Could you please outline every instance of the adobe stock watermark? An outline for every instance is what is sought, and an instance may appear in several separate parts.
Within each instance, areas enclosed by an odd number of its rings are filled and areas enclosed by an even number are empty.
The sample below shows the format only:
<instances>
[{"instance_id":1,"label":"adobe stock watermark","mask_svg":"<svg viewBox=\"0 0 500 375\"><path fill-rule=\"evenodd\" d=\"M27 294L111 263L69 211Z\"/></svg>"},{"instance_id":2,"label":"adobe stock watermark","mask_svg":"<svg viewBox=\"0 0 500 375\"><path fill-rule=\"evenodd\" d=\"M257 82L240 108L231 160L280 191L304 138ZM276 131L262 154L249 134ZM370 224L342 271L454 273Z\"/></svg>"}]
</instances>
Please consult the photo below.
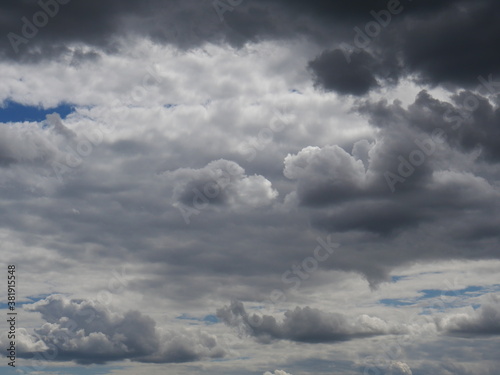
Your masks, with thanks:
<instances>
[{"instance_id":1,"label":"adobe stock watermark","mask_svg":"<svg viewBox=\"0 0 500 375\"><path fill-rule=\"evenodd\" d=\"M438 145L445 143L447 139L447 135L444 129L437 127L432 132L430 136L425 139L418 139L414 140L416 147L405 157L400 154L397 158L399 162L396 172L386 171L384 177L388 186L393 194L396 190L396 184L403 183L414 174L418 167L424 164L426 160L436 152ZM448 109L443 116L443 120L447 123L453 123L451 130L457 130L463 125L465 121L471 118L475 110L479 109L480 101L476 94L470 94L463 100L461 109L457 110ZM475 90L478 92L484 92L495 95L500 93L500 81L494 81L491 73L487 79L481 76L478 77L479 84Z\"/></svg>"},{"instance_id":2,"label":"adobe stock watermark","mask_svg":"<svg viewBox=\"0 0 500 375\"><path fill-rule=\"evenodd\" d=\"M94 128L84 134L73 146L67 145L65 147L66 154L63 160L57 161L53 161L51 165L53 173L57 180L61 183L63 182L63 176L72 169L79 167L85 158L91 155L95 147L99 146L103 141L106 134L112 133L114 129L107 128L104 124L98 124L97 128ZM61 121L61 119L55 115L47 115L47 121Z\"/></svg>"},{"instance_id":3,"label":"adobe stock watermark","mask_svg":"<svg viewBox=\"0 0 500 375\"><path fill-rule=\"evenodd\" d=\"M270 310L275 311L276 304L283 303L287 300L286 292L292 290L297 291L305 280L309 280L318 269L320 264L330 258L341 245L332 241L332 235L328 234L325 239L321 237L316 238L317 245L314 248L311 255L307 256L298 264L293 264L289 269L282 273L281 280L283 287L279 289L275 289L270 292L268 299L261 303ZM255 314L248 316L248 321L249 325L255 328L259 327L263 322L262 316Z\"/></svg>"},{"instance_id":4,"label":"adobe stock watermark","mask_svg":"<svg viewBox=\"0 0 500 375\"><path fill-rule=\"evenodd\" d=\"M19 53L21 45L26 45L37 35L40 29L44 27L49 23L50 19L55 17L60 12L60 5L67 5L72 0L39 0L37 3L40 8L41 9L32 15L31 20L24 16L21 19L22 24L21 29L21 35L12 32L8 33L7 37L15 53Z\"/></svg>"},{"instance_id":5,"label":"adobe stock watermark","mask_svg":"<svg viewBox=\"0 0 500 375\"><path fill-rule=\"evenodd\" d=\"M224 1L220 0L213 0L212 5L219 18L221 22L224 22L224 14L229 11L230 12L234 11L235 7L236 7L242 4L244 0L228 0Z\"/></svg>"},{"instance_id":6,"label":"adobe stock watermark","mask_svg":"<svg viewBox=\"0 0 500 375\"><path fill-rule=\"evenodd\" d=\"M372 41L378 37L384 28L388 27L391 22L392 22L393 16L399 15L404 9L404 7L399 0L389 0L385 9L379 11L371 10L370 14L373 18L373 20L366 23L363 29L357 26L353 28L355 34L353 41L354 46L348 43L344 42L339 46L345 57L347 62L351 63L351 55L354 53L358 53L367 48L372 42ZM413 0L406 0L411 2Z\"/></svg>"},{"instance_id":7,"label":"adobe stock watermark","mask_svg":"<svg viewBox=\"0 0 500 375\"><path fill-rule=\"evenodd\" d=\"M99 123L97 127L92 129L86 133L72 147L68 145L65 148L66 154L64 160L52 162L52 167L54 175L61 184L63 181L63 176L72 169L79 167L83 163L84 159L91 155L95 147L98 147L103 141L105 136L114 132L115 127ZM140 84L135 86L126 96L111 103L112 108L126 105L129 103L139 103L143 101L148 92L153 86L162 82L162 79L156 69L156 65L152 64L147 70L142 79Z\"/></svg>"},{"instance_id":8,"label":"adobe stock watermark","mask_svg":"<svg viewBox=\"0 0 500 375\"><path fill-rule=\"evenodd\" d=\"M239 152L244 156L247 162L252 162L257 156L259 152L264 150L273 140L276 134L281 132L291 123L289 108L286 106L281 109L276 110L269 126L261 129L258 133L256 138L252 140L241 143L238 147Z\"/></svg>"}]
</instances>

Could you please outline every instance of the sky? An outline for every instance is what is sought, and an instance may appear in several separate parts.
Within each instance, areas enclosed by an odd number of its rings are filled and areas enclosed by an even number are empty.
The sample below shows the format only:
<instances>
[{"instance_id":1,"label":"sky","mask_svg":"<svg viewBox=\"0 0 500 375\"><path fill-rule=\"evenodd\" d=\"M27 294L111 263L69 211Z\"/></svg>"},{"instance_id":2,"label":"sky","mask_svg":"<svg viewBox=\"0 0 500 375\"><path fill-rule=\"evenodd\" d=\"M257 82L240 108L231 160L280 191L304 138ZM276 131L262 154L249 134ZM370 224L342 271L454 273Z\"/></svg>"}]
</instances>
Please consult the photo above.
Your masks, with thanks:
<instances>
[{"instance_id":1,"label":"sky","mask_svg":"<svg viewBox=\"0 0 500 375\"><path fill-rule=\"evenodd\" d=\"M27 0L0 3L0 226L2 279L7 280L9 265L15 265L16 296L15 367L9 364L9 305L6 280L0 296L1 374L64 375L209 374L226 375L498 375L500 336L500 52L500 2L492 0L355 0L351 1L239 0Z\"/></svg>"}]
</instances>

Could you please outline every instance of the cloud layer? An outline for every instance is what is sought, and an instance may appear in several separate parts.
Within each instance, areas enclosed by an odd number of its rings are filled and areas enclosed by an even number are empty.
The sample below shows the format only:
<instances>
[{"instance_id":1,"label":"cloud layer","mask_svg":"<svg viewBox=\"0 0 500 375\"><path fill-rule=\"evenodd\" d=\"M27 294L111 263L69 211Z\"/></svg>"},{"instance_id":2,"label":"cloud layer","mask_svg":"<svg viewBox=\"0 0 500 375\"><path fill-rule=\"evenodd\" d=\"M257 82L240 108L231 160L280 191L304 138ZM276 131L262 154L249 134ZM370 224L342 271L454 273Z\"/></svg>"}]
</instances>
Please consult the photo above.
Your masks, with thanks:
<instances>
[{"instance_id":1,"label":"cloud layer","mask_svg":"<svg viewBox=\"0 0 500 375\"><path fill-rule=\"evenodd\" d=\"M0 233L6 264L18 264L21 283L19 298L26 314L18 338L20 362L35 356L46 360L90 365L91 371L127 375L138 373L163 374L166 369L177 374L274 374L355 374L373 372L393 374L495 374L498 364L499 171L500 84L498 2L454 0L261 1L94 1L32 0L0 4L4 21L0 27L0 102L5 109L0 126ZM108 304L91 302L105 293Z\"/></svg>"}]
</instances>

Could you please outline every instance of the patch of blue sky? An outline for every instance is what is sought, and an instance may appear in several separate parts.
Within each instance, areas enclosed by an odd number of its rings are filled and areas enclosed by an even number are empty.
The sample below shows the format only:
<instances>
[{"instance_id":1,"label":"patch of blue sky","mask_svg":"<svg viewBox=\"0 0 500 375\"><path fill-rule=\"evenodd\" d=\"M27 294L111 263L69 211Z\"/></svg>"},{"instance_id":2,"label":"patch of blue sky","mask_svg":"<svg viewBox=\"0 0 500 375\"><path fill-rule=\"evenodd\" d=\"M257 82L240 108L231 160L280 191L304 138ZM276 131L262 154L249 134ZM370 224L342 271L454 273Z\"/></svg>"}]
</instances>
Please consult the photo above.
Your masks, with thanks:
<instances>
[{"instance_id":1,"label":"patch of blue sky","mask_svg":"<svg viewBox=\"0 0 500 375\"><path fill-rule=\"evenodd\" d=\"M207 325L209 325L216 324L220 322L219 318L214 315L207 315L203 317L197 317L191 316L185 313L180 316L176 317L176 319L183 320L193 321L203 323Z\"/></svg>"},{"instance_id":2,"label":"patch of blue sky","mask_svg":"<svg viewBox=\"0 0 500 375\"><path fill-rule=\"evenodd\" d=\"M391 281L394 283L396 283L402 280L408 279L408 276L398 276L396 275L391 277Z\"/></svg>"},{"instance_id":3,"label":"patch of blue sky","mask_svg":"<svg viewBox=\"0 0 500 375\"><path fill-rule=\"evenodd\" d=\"M414 275L395 275L391 277L391 282L396 283L401 281L414 279L419 277L420 276L431 275L438 274L442 274L442 272L423 272L425 273L421 273Z\"/></svg>"},{"instance_id":4,"label":"patch of blue sky","mask_svg":"<svg viewBox=\"0 0 500 375\"><path fill-rule=\"evenodd\" d=\"M250 357L238 357L236 358L222 358L212 359L211 362L226 362L240 360L248 360L252 358Z\"/></svg>"},{"instance_id":5,"label":"patch of blue sky","mask_svg":"<svg viewBox=\"0 0 500 375\"><path fill-rule=\"evenodd\" d=\"M490 286L484 287L484 291L488 292L489 293L495 293L500 292L500 284L495 284Z\"/></svg>"},{"instance_id":6,"label":"patch of blue sky","mask_svg":"<svg viewBox=\"0 0 500 375\"><path fill-rule=\"evenodd\" d=\"M45 108L34 106L28 106L11 101L5 101L0 108L0 122L3 123L28 122L41 122L45 120L47 114L58 113L63 119L73 112L74 112L74 106L67 104L62 104L56 107L44 109Z\"/></svg>"},{"instance_id":7,"label":"patch of blue sky","mask_svg":"<svg viewBox=\"0 0 500 375\"><path fill-rule=\"evenodd\" d=\"M442 310L449 308L453 308L463 306L464 301L470 298L477 297L482 295L500 290L500 285L484 286L469 286L463 289L455 290L425 289L419 291L419 296L411 298L399 299L380 299L379 303L388 306L399 307L403 306L424 305L425 301L432 304L424 308ZM431 302L438 299L440 303L433 303Z\"/></svg>"},{"instance_id":8,"label":"patch of blue sky","mask_svg":"<svg viewBox=\"0 0 500 375\"><path fill-rule=\"evenodd\" d=\"M203 321L208 324L215 324L220 322L219 318L217 316L213 315L208 315L203 318Z\"/></svg>"},{"instance_id":9,"label":"patch of blue sky","mask_svg":"<svg viewBox=\"0 0 500 375\"><path fill-rule=\"evenodd\" d=\"M33 296L29 296L25 298L27 299L17 300L16 303L16 308L18 308L24 305L28 305L44 299L50 295L52 294L41 294L43 295ZM0 310L2 309L6 309L9 307L7 302L0 302Z\"/></svg>"},{"instance_id":10,"label":"patch of blue sky","mask_svg":"<svg viewBox=\"0 0 500 375\"><path fill-rule=\"evenodd\" d=\"M385 305L390 306L410 306L415 304L415 301L410 300L398 299L383 299L379 300L379 302Z\"/></svg>"},{"instance_id":11,"label":"patch of blue sky","mask_svg":"<svg viewBox=\"0 0 500 375\"><path fill-rule=\"evenodd\" d=\"M486 292L484 287L474 286L470 286L466 288L459 290L444 290L434 289L424 290L418 291L423 294L421 297L419 297L420 300L425 299L435 298L443 296L453 297L470 296L475 295L475 296L483 294Z\"/></svg>"}]
</instances>

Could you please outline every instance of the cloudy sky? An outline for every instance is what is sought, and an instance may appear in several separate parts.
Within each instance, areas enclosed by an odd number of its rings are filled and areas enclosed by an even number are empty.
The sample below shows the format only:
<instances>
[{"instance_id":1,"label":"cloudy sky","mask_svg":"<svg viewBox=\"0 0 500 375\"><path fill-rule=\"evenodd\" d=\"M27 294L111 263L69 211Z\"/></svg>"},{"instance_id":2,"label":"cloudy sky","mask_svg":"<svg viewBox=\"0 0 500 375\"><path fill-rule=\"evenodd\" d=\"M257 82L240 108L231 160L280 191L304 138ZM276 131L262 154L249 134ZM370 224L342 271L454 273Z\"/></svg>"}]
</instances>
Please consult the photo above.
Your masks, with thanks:
<instances>
[{"instance_id":1,"label":"cloudy sky","mask_svg":"<svg viewBox=\"0 0 500 375\"><path fill-rule=\"evenodd\" d=\"M0 4L0 208L1 268L6 280L8 265L16 265L17 297L16 368L10 367L5 356L0 364L2 374L65 375L207 374L250 375L364 374L369 375L498 375L500 335L500 214L500 2L493 0L356 0L352 1L238 0L18 0ZM4 284L1 296L0 348L7 349L7 291Z\"/></svg>"}]
</instances>

